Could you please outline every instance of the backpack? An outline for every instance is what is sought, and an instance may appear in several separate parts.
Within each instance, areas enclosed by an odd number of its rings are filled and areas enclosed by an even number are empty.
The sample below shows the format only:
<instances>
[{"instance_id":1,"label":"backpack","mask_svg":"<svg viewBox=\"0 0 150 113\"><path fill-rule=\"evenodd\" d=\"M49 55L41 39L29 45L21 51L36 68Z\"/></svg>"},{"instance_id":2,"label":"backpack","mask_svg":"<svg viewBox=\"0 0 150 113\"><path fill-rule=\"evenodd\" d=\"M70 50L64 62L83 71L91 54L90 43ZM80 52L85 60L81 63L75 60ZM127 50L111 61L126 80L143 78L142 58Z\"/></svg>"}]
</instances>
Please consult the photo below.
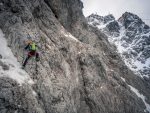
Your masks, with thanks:
<instances>
[{"instance_id":1,"label":"backpack","mask_svg":"<svg viewBox=\"0 0 150 113\"><path fill-rule=\"evenodd\" d=\"M33 42L30 44L30 48L29 49L33 51L36 51L37 49L37 44L36 46L35 42Z\"/></svg>"}]
</instances>

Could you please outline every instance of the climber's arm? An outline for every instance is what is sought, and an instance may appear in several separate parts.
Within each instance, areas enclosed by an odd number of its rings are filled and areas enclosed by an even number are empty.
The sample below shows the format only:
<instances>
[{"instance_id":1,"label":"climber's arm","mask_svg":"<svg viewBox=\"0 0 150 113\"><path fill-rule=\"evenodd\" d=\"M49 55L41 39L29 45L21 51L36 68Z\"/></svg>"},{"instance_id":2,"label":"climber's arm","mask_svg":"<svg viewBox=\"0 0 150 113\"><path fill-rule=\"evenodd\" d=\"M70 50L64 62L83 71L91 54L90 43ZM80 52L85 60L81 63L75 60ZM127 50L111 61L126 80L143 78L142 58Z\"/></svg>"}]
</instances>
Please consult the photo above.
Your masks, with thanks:
<instances>
[{"instance_id":1,"label":"climber's arm","mask_svg":"<svg viewBox=\"0 0 150 113\"><path fill-rule=\"evenodd\" d=\"M29 44L23 49L27 50L29 48Z\"/></svg>"}]
</instances>

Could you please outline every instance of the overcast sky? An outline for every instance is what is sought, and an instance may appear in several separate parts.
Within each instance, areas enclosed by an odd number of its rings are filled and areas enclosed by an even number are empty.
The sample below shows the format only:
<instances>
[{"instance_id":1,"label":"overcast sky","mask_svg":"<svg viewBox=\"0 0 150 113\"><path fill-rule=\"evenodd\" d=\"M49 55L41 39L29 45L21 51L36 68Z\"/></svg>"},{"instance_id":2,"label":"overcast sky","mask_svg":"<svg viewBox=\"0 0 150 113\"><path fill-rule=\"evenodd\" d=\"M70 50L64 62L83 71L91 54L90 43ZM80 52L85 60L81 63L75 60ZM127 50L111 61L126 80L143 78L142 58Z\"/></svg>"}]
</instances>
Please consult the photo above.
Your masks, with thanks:
<instances>
[{"instance_id":1,"label":"overcast sky","mask_svg":"<svg viewBox=\"0 0 150 113\"><path fill-rule=\"evenodd\" d=\"M113 14L116 18L117 20L120 16L121 17L122 14L127 11L138 15L141 18L148 24L150 25L150 0L80 0L83 1L84 8L83 11L84 15L87 16L91 14L92 13L96 13L102 16L108 15L109 14Z\"/></svg>"}]
</instances>

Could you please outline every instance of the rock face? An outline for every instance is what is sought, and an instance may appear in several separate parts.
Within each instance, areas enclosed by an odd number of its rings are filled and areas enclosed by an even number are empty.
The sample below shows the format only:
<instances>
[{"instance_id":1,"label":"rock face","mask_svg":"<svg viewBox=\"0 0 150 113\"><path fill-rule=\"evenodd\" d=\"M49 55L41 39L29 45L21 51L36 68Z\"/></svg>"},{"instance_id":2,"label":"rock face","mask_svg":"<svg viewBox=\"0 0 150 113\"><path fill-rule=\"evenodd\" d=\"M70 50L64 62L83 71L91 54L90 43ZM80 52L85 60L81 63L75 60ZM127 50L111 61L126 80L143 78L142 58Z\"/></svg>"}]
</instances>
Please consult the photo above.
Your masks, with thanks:
<instances>
[{"instance_id":1,"label":"rock face","mask_svg":"<svg viewBox=\"0 0 150 113\"><path fill-rule=\"evenodd\" d=\"M32 89L26 85L21 87L20 87L18 83L16 83L16 81L11 80L13 79L2 77L0 80L0 97L1 97L0 101L0 105L1 109L0 110L1 113L17 113L15 112L22 113L29 113L34 112L39 113L43 113L43 111L41 110L37 100L35 97L34 95L33 97Z\"/></svg>"},{"instance_id":2,"label":"rock face","mask_svg":"<svg viewBox=\"0 0 150 113\"><path fill-rule=\"evenodd\" d=\"M34 82L33 86L27 83L20 85L15 81L4 76L0 78L0 112L3 113L73 113L146 113L146 107L142 100L132 91L128 85L131 85L140 91L146 98L146 102L150 104L150 84L146 83L144 80L133 74L125 65L119 56L115 51L115 48L108 42L106 34L105 35L97 29L88 25L82 13L82 8L83 6L80 0L11 0L0 0L0 27L5 35L9 46L20 63L25 55L23 53L24 41L27 40L30 35L34 41L38 44L40 55L40 62L38 62L38 74L35 74L35 69L34 65L27 65L26 70ZM107 16L106 21L111 20ZM126 79L126 83L122 78Z\"/></svg>"}]
</instances>

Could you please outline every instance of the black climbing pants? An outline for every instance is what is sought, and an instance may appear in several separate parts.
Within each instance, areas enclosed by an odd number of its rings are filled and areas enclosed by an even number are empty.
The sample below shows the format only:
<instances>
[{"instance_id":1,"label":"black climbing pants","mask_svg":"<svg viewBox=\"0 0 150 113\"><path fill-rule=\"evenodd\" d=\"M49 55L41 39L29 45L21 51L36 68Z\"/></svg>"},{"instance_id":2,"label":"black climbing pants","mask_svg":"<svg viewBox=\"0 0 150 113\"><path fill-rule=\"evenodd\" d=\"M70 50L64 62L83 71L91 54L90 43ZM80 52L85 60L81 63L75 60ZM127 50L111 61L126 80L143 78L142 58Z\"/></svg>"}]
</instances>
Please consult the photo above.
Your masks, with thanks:
<instances>
[{"instance_id":1,"label":"black climbing pants","mask_svg":"<svg viewBox=\"0 0 150 113\"><path fill-rule=\"evenodd\" d=\"M36 61L38 61L39 57L39 53L38 53L35 51L30 51L28 54L28 55L25 60L23 64L23 67L25 67L27 63L30 58L35 56L36 57Z\"/></svg>"}]
</instances>

